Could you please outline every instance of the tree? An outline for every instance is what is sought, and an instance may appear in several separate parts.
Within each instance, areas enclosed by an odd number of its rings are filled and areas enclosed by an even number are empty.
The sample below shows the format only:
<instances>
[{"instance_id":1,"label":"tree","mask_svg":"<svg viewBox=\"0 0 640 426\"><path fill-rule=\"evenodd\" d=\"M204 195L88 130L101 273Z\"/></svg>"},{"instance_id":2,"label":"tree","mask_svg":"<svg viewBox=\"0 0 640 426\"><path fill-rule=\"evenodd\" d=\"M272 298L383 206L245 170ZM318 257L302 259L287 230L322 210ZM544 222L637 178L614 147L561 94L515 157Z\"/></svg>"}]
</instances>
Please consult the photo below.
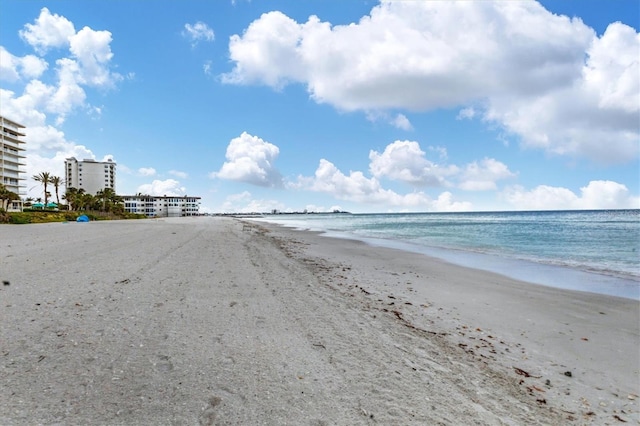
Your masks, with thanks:
<instances>
[{"instance_id":1,"label":"tree","mask_svg":"<svg viewBox=\"0 0 640 426\"><path fill-rule=\"evenodd\" d=\"M52 185L54 186L57 204L60 205L59 190L60 185L64 183L63 179L58 176L51 176L49 180Z\"/></svg>"},{"instance_id":2,"label":"tree","mask_svg":"<svg viewBox=\"0 0 640 426\"><path fill-rule=\"evenodd\" d=\"M44 201L45 209L48 201L48 194L47 187L50 182L51 184L51 176L49 172L42 172L37 175L34 175L32 178L37 182L39 182L43 184L44 190Z\"/></svg>"},{"instance_id":3,"label":"tree","mask_svg":"<svg viewBox=\"0 0 640 426\"><path fill-rule=\"evenodd\" d=\"M96 201L96 197L90 194L86 193L83 192L79 197L79 205L81 210L95 210L99 209L99 201Z\"/></svg>"},{"instance_id":4,"label":"tree","mask_svg":"<svg viewBox=\"0 0 640 426\"><path fill-rule=\"evenodd\" d=\"M122 202L122 197L118 196L112 188L105 188L99 191L98 192L95 197L101 201L101 210L107 212L113 210L115 206Z\"/></svg>"},{"instance_id":5,"label":"tree","mask_svg":"<svg viewBox=\"0 0 640 426\"><path fill-rule=\"evenodd\" d=\"M0 183L0 210L6 211L10 202L16 200L20 199L19 195L7 189L5 185Z\"/></svg>"},{"instance_id":6,"label":"tree","mask_svg":"<svg viewBox=\"0 0 640 426\"><path fill-rule=\"evenodd\" d=\"M69 206L69 210L76 210L80 207L82 202L81 198L84 193L84 189L80 189L73 187L68 187L64 195L63 194L63 198Z\"/></svg>"}]
</instances>

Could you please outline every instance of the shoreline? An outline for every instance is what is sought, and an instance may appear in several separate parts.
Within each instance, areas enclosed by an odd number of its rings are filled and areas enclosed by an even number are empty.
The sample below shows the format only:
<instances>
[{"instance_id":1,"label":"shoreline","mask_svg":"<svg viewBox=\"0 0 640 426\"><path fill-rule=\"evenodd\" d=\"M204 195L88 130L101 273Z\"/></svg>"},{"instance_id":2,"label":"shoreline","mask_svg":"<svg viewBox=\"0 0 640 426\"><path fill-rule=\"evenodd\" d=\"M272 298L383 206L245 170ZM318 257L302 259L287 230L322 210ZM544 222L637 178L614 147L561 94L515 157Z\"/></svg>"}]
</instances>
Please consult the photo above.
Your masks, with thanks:
<instances>
[{"instance_id":1,"label":"shoreline","mask_svg":"<svg viewBox=\"0 0 640 426\"><path fill-rule=\"evenodd\" d=\"M450 342L464 349L478 361L487 362L490 358L493 367L507 374L520 369L531 375L524 380L535 378L532 384L523 383L533 396L545 396L545 404L550 403L551 394L560 410L577 414L576 407L622 407L632 402L634 419L640 420L637 402L640 386L640 304L636 299L543 285L515 279L493 272L455 264L423 253L382 246L373 246L362 240L336 238L317 231L306 231L269 223L266 227L293 240L300 240L311 255L340 264L351 264L345 271L360 270L355 274L338 274L357 283L353 288L383 304L382 309L394 310L385 306L389 300L397 307L400 302L402 320L420 329L436 328L439 332L448 334ZM578 386L585 394L579 398L571 392L576 386L576 377L580 377ZM580 422L603 421L586 415ZM610 372L602 369L617 364ZM496 341L505 346L501 353ZM496 358L496 350L502 355L502 359ZM323 238L333 242L324 245ZM624 383L625 392L617 386Z\"/></svg>"},{"instance_id":2,"label":"shoreline","mask_svg":"<svg viewBox=\"0 0 640 426\"><path fill-rule=\"evenodd\" d=\"M256 222L227 218L169 219L58 224L7 228L0 243L0 279L11 283L0 287L0 383L6 391L0 394L0 423L8 425L41 424L281 424L341 425L474 423L485 425L546 424L596 424L639 421L640 304L632 300L532 285L487 272L461 267L421 255Z\"/></svg>"},{"instance_id":3,"label":"shoreline","mask_svg":"<svg viewBox=\"0 0 640 426\"><path fill-rule=\"evenodd\" d=\"M582 291L592 293L620 297L640 301L640 278L621 273L588 270L572 267L568 265L557 265L495 254L478 252L460 249L431 247L414 244L408 241L368 237L362 237L343 231L331 231L316 229L311 229L279 222L250 218L244 218L257 223L266 223L299 231L316 232L325 237L363 242L369 246L395 249L439 259L453 265L481 270L499 274L512 279L564 290Z\"/></svg>"}]
</instances>

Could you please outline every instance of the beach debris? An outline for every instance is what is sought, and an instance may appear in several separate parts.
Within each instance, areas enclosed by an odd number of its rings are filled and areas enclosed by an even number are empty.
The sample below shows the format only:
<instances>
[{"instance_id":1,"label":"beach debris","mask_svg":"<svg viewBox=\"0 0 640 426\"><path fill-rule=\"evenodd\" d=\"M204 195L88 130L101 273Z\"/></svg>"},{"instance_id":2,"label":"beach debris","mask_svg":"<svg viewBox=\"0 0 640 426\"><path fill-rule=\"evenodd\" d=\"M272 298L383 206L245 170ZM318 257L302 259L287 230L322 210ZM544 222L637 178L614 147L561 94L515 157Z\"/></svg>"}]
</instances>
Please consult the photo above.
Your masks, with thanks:
<instances>
[{"instance_id":1,"label":"beach debris","mask_svg":"<svg viewBox=\"0 0 640 426\"><path fill-rule=\"evenodd\" d=\"M519 368L515 367L513 367L516 373L516 374L521 375L527 378L531 377L536 378L541 378L541 376L534 376L532 375L528 372Z\"/></svg>"},{"instance_id":2,"label":"beach debris","mask_svg":"<svg viewBox=\"0 0 640 426\"><path fill-rule=\"evenodd\" d=\"M572 377L572 375L571 371L567 371L563 373L565 374L564 375L568 377Z\"/></svg>"},{"instance_id":3,"label":"beach debris","mask_svg":"<svg viewBox=\"0 0 640 426\"><path fill-rule=\"evenodd\" d=\"M613 415L613 417L617 420L621 422L625 423L628 422L617 415Z\"/></svg>"},{"instance_id":4,"label":"beach debris","mask_svg":"<svg viewBox=\"0 0 640 426\"><path fill-rule=\"evenodd\" d=\"M397 311L398 310L393 310L392 313L400 320L404 321L404 319L401 312Z\"/></svg>"},{"instance_id":5,"label":"beach debris","mask_svg":"<svg viewBox=\"0 0 640 426\"><path fill-rule=\"evenodd\" d=\"M10 282L6 280L3 280L3 285L5 286L9 286L10 284Z\"/></svg>"}]
</instances>

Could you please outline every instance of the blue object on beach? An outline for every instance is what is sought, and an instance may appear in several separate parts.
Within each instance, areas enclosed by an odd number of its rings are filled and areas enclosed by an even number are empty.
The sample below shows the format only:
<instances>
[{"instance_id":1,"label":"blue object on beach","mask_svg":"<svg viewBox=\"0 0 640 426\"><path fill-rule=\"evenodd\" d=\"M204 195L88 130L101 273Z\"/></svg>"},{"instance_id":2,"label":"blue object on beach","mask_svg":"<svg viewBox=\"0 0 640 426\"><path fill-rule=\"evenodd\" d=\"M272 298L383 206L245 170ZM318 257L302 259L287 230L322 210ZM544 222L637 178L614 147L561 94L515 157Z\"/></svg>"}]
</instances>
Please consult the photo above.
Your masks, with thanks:
<instances>
[{"instance_id":1,"label":"blue object on beach","mask_svg":"<svg viewBox=\"0 0 640 426\"><path fill-rule=\"evenodd\" d=\"M80 215L76 220L78 222L89 222L89 220L88 216L84 215Z\"/></svg>"}]
</instances>

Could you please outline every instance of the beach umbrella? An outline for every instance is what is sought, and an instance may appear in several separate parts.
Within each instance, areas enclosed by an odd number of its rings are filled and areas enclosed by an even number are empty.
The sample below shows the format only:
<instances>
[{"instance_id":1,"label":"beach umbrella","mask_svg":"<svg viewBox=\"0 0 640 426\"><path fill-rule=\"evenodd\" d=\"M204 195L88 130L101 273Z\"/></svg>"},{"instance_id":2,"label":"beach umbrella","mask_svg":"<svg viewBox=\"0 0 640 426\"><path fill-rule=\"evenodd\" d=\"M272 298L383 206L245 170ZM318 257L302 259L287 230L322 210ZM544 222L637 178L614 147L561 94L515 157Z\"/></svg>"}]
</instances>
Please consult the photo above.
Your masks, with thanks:
<instances>
[{"instance_id":1,"label":"beach umbrella","mask_svg":"<svg viewBox=\"0 0 640 426\"><path fill-rule=\"evenodd\" d=\"M32 208L43 208L44 206L44 204L40 203L34 203L33 205L32 203Z\"/></svg>"},{"instance_id":2,"label":"beach umbrella","mask_svg":"<svg viewBox=\"0 0 640 426\"><path fill-rule=\"evenodd\" d=\"M46 207L49 208L56 208L59 206L54 202L50 202L48 203L47 203Z\"/></svg>"},{"instance_id":3,"label":"beach umbrella","mask_svg":"<svg viewBox=\"0 0 640 426\"><path fill-rule=\"evenodd\" d=\"M84 215L80 215L76 220L78 222L89 222L89 220L88 216Z\"/></svg>"}]
</instances>

